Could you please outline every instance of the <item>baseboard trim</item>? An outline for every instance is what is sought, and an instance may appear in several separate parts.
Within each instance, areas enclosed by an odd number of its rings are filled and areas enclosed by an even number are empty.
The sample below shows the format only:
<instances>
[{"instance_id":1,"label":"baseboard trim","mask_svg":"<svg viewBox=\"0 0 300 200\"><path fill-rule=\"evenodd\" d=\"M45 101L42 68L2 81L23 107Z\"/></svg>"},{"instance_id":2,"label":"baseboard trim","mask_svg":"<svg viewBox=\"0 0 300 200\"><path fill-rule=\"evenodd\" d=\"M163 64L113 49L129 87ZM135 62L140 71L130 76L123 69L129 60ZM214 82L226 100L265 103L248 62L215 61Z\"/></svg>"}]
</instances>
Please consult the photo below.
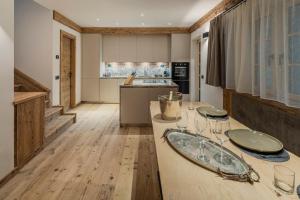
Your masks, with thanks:
<instances>
[{"instance_id":1,"label":"baseboard trim","mask_svg":"<svg viewBox=\"0 0 300 200\"><path fill-rule=\"evenodd\" d=\"M152 124L150 123L122 123L121 122L120 127L152 127Z\"/></svg>"},{"instance_id":2,"label":"baseboard trim","mask_svg":"<svg viewBox=\"0 0 300 200\"><path fill-rule=\"evenodd\" d=\"M4 177L5 178L0 179L0 188L1 188L10 180L18 173L19 169L20 168L14 168L11 172Z\"/></svg>"}]
</instances>

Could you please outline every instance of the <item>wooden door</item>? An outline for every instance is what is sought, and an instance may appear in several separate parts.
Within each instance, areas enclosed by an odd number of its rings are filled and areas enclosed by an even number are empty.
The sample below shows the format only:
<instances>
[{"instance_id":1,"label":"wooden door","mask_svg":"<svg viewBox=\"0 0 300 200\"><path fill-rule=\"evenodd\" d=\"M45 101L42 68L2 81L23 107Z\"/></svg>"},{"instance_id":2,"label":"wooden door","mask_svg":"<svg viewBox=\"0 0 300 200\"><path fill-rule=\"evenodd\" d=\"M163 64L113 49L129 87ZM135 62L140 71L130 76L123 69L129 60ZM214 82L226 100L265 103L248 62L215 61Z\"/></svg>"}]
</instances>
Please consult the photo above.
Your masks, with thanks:
<instances>
[{"instance_id":1,"label":"wooden door","mask_svg":"<svg viewBox=\"0 0 300 200\"><path fill-rule=\"evenodd\" d=\"M60 83L60 104L65 107L64 108L65 111L69 110L70 108L75 106L75 52L75 37L68 34L64 32L62 32L61 37L61 57L60 74L61 78Z\"/></svg>"}]
</instances>

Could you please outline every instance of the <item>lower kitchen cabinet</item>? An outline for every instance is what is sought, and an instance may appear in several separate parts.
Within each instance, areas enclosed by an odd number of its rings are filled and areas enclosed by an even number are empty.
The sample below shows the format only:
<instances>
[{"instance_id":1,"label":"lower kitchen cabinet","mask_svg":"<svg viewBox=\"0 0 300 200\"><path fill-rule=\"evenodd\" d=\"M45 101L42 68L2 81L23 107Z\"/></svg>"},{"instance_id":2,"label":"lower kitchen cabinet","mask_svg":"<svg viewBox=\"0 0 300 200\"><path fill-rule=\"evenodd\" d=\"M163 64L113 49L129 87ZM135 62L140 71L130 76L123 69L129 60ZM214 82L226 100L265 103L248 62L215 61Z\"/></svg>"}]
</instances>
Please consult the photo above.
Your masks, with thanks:
<instances>
[{"instance_id":1,"label":"lower kitchen cabinet","mask_svg":"<svg viewBox=\"0 0 300 200\"><path fill-rule=\"evenodd\" d=\"M100 79L100 101L104 103L119 103L120 101L120 85L123 84L126 79L112 78L104 78Z\"/></svg>"},{"instance_id":2,"label":"lower kitchen cabinet","mask_svg":"<svg viewBox=\"0 0 300 200\"><path fill-rule=\"evenodd\" d=\"M44 139L44 130L45 100L45 96L41 93L35 93L27 92L25 93L17 93L17 101L14 102L15 106L15 167L20 167L27 163L42 147ZM15 98L16 100L16 93Z\"/></svg>"}]
</instances>

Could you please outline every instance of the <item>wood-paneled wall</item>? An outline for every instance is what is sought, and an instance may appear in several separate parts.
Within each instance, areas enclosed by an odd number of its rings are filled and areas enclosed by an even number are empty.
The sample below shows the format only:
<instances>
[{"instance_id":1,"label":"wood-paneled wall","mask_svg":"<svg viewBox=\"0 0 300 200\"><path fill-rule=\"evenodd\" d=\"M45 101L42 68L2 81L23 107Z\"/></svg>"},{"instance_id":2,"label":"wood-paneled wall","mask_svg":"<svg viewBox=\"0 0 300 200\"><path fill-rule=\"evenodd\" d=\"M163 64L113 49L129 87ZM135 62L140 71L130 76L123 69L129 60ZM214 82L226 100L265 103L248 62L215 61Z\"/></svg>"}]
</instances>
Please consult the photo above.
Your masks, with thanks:
<instances>
[{"instance_id":1,"label":"wood-paneled wall","mask_svg":"<svg viewBox=\"0 0 300 200\"><path fill-rule=\"evenodd\" d=\"M269 100L265 100L258 97L253 96L249 94L244 94L238 93L232 90L224 90L224 107L230 114L234 118L240 122L248 126L249 128L260 131L265 132L277 138L282 141L286 149L300 156L300 109L289 107L281 103Z\"/></svg>"},{"instance_id":2,"label":"wood-paneled wall","mask_svg":"<svg viewBox=\"0 0 300 200\"><path fill-rule=\"evenodd\" d=\"M45 106L45 95L41 93L34 93L26 92L26 94L29 93L28 98L25 98L26 95L21 94L17 93L15 95L15 142L15 167L20 168L30 160L42 147L44 140L44 130L45 122L44 124Z\"/></svg>"}]
</instances>

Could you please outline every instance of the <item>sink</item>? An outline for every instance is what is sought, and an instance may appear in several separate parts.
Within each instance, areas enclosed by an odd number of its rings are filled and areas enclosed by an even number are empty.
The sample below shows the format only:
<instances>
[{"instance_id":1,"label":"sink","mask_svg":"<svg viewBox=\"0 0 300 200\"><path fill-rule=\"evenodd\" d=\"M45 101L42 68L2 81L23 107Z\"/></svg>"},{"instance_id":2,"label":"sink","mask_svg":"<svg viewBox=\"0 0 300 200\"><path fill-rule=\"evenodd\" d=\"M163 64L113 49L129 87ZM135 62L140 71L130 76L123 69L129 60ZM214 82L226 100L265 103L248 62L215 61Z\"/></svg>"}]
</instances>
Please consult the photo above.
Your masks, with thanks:
<instances>
[{"instance_id":1,"label":"sink","mask_svg":"<svg viewBox=\"0 0 300 200\"><path fill-rule=\"evenodd\" d=\"M143 80L143 83L147 83L150 84L148 83L155 84L165 84L168 82L165 80L153 80L149 79L151 80Z\"/></svg>"}]
</instances>

